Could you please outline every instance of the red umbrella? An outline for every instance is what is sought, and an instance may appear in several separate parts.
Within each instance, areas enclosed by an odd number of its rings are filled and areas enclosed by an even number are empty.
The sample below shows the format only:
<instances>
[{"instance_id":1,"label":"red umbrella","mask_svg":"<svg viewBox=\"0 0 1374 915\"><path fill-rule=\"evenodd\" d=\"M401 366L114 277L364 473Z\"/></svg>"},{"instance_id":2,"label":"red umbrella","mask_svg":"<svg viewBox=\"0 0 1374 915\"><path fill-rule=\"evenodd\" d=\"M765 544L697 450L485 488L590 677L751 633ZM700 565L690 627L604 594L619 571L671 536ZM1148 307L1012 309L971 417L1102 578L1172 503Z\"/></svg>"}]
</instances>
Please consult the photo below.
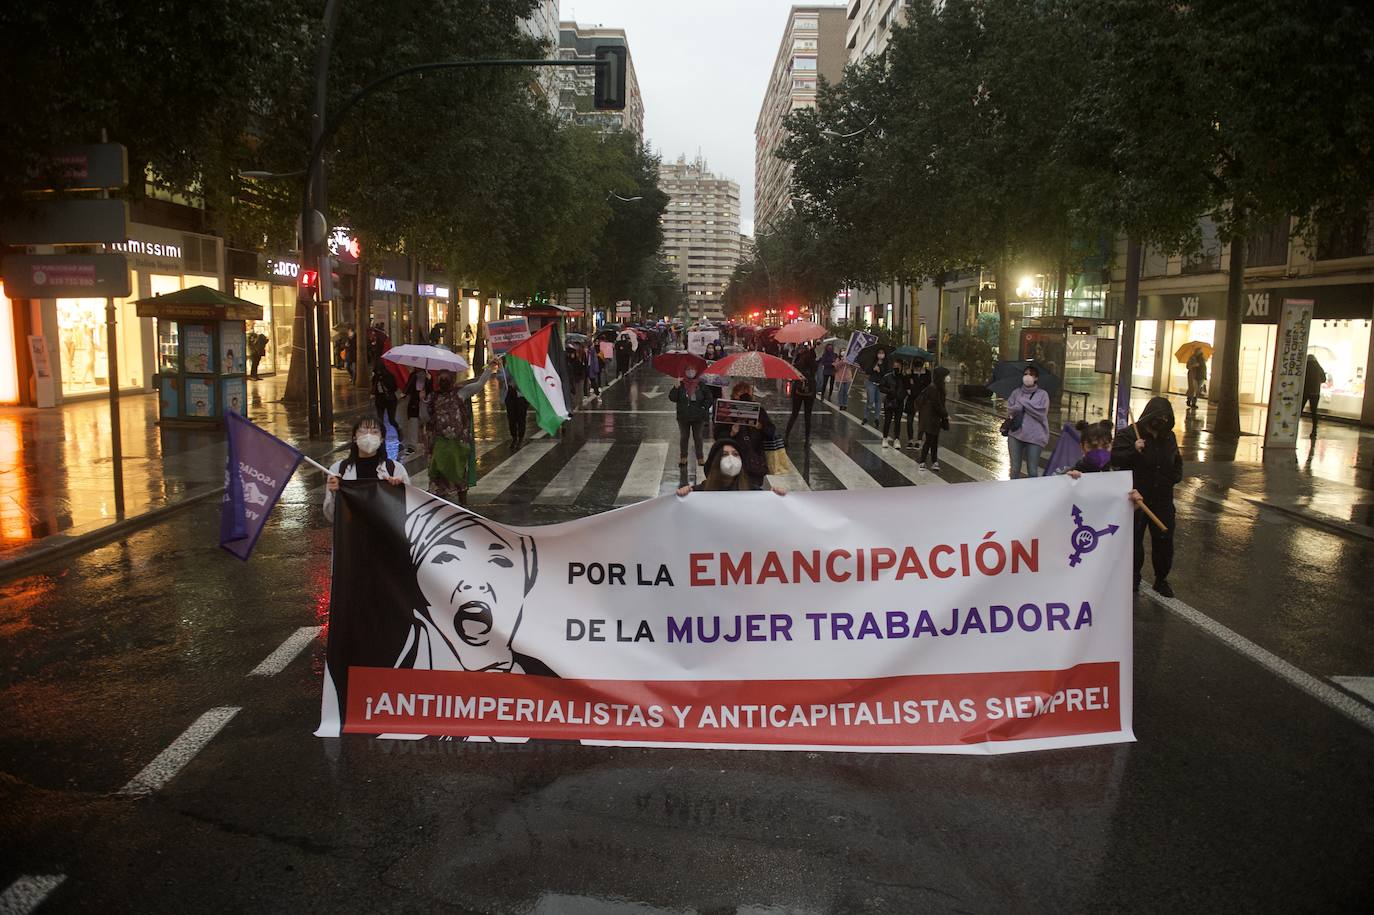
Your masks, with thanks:
<instances>
[{"instance_id":1,"label":"red umbrella","mask_svg":"<svg viewBox=\"0 0 1374 915\"><path fill-rule=\"evenodd\" d=\"M691 368L696 370L698 376L702 375L710 364L704 359L694 354L683 352L663 353L653 359L653 367L658 371L666 375L677 378L683 378L687 369Z\"/></svg>"},{"instance_id":2,"label":"red umbrella","mask_svg":"<svg viewBox=\"0 0 1374 915\"><path fill-rule=\"evenodd\" d=\"M799 379L803 376L789 363L779 358L756 351L747 351L728 356L711 364L707 373L713 375L750 378Z\"/></svg>"},{"instance_id":3,"label":"red umbrella","mask_svg":"<svg viewBox=\"0 0 1374 915\"><path fill-rule=\"evenodd\" d=\"M805 321L800 321L784 326L776 335L776 340L781 343L800 343L823 338L827 332L825 328L815 322Z\"/></svg>"}]
</instances>

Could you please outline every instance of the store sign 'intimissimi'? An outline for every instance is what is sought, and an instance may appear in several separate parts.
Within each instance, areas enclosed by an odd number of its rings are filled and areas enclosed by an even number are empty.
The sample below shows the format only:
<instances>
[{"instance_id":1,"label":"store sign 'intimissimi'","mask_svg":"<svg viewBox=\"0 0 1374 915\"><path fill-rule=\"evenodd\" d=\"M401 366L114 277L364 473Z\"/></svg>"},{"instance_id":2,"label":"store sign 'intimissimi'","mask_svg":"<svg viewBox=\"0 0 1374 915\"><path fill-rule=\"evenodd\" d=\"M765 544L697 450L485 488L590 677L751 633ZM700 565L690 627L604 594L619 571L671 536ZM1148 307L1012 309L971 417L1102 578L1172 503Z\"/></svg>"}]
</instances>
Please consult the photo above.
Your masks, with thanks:
<instances>
[{"instance_id":1,"label":"store sign 'intimissimi'","mask_svg":"<svg viewBox=\"0 0 1374 915\"><path fill-rule=\"evenodd\" d=\"M183 256L182 249L179 245L143 241L138 239L128 239L123 244L116 243L106 246L112 251L130 254L144 254L155 257L171 258L180 260Z\"/></svg>"}]
</instances>

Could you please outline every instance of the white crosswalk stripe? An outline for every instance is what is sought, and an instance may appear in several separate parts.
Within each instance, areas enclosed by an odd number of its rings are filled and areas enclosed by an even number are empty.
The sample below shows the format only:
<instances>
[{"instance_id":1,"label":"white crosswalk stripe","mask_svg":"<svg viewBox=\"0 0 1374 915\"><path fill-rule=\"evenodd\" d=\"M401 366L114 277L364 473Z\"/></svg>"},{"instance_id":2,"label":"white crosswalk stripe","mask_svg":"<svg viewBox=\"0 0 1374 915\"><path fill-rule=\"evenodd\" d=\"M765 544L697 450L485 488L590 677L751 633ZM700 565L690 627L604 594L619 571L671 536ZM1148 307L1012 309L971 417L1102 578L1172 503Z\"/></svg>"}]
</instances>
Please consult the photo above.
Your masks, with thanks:
<instances>
[{"instance_id":1,"label":"white crosswalk stripe","mask_svg":"<svg viewBox=\"0 0 1374 915\"><path fill-rule=\"evenodd\" d=\"M916 485L947 484L947 482L932 471L920 469L919 464L916 460L896 449L882 448L879 443L864 442L865 447Z\"/></svg>"},{"instance_id":2,"label":"white crosswalk stripe","mask_svg":"<svg viewBox=\"0 0 1374 915\"><path fill-rule=\"evenodd\" d=\"M570 504L574 502L611 449L611 442L587 442L578 450L534 500L538 504Z\"/></svg>"},{"instance_id":3,"label":"white crosswalk stripe","mask_svg":"<svg viewBox=\"0 0 1374 915\"><path fill-rule=\"evenodd\" d=\"M490 501L498 496L555 447L555 443L550 441L541 441L528 443L483 477L470 490L470 498L475 502Z\"/></svg>"},{"instance_id":4,"label":"white crosswalk stripe","mask_svg":"<svg viewBox=\"0 0 1374 915\"><path fill-rule=\"evenodd\" d=\"M1359 695L1371 703L1374 703L1374 677L1344 676L1334 676L1330 679L1345 688Z\"/></svg>"},{"instance_id":5,"label":"white crosswalk stripe","mask_svg":"<svg viewBox=\"0 0 1374 915\"><path fill-rule=\"evenodd\" d=\"M881 488L881 484L836 445L832 442L812 442L812 452L834 475L845 489L858 489Z\"/></svg>"},{"instance_id":6,"label":"white crosswalk stripe","mask_svg":"<svg viewBox=\"0 0 1374 915\"><path fill-rule=\"evenodd\" d=\"M615 500L615 504L622 505L642 501L656 497L659 493L664 482L664 466L669 452L669 443L665 441L647 441L640 444L624 481Z\"/></svg>"},{"instance_id":7,"label":"white crosswalk stripe","mask_svg":"<svg viewBox=\"0 0 1374 915\"><path fill-rule=\"evenodd\" d=\"M1000 479L996 474L984 467L950 450L941 449L940 460L942 464L947 464L975 481L990 481Z\"/></svg>"}]
</instances>

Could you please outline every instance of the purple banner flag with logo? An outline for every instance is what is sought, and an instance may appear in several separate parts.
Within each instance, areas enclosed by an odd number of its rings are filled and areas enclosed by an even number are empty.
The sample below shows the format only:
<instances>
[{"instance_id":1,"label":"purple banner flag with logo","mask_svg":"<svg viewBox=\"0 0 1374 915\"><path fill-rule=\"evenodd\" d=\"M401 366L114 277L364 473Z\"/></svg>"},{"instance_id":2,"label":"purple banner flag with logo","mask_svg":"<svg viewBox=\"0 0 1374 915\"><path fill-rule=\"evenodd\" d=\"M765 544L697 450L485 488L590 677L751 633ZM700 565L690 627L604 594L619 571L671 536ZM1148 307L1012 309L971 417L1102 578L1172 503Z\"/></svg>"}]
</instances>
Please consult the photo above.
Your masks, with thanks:
<instances>
[{"instance_id":1,"label":"purple banner flag with logo","mask_svg":"<svg viewBox=\"0 0 1374 915\"><path fill-rule=\"evenodd\" d=\"M248 559L268 516L303 457L296 449L261 429L237 413L225 413L227 437L226 475L221 518L221 547L241 559Z\"/></svg>"}]
</instances>

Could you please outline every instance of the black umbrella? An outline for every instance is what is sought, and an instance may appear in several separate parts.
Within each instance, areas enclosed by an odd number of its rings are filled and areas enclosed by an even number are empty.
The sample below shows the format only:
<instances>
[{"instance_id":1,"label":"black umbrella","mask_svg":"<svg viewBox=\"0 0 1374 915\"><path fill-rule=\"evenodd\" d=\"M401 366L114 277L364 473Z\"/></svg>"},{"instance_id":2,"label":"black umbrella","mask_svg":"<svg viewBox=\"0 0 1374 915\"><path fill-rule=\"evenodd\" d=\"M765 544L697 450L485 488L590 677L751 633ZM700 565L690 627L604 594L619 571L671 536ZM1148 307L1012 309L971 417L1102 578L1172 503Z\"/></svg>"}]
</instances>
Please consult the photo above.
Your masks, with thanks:
<instances>
[{"instance_id":1,"label":"black umbrella","mask_svg":"<svg viewBox=\"0 0 1374 915\"><path fill-rule=\"evenodd\" d=\"M858 366L867 374L872 374L877 351L881 348L887 351L886 365L890 367L895 359L892 348L876 343L862 348L856 358Z\"/></svg>"},{"instance_id":2,"label":"black umbrella","mask_svg":"<svg viewBox=\"0 0 1374 915\"><path fill-rule=\"evenodd\" d=\"M994 369L994 378L986 387L992 392L1005 399L1017 388L1022 386L1022 375L1027 367L1034 366L1039 370L1038 385L1054 400L1058 397L1062 388L1062 380L1034 363L1026 361L999 362Z\"/></svg>"}]
</instances>

